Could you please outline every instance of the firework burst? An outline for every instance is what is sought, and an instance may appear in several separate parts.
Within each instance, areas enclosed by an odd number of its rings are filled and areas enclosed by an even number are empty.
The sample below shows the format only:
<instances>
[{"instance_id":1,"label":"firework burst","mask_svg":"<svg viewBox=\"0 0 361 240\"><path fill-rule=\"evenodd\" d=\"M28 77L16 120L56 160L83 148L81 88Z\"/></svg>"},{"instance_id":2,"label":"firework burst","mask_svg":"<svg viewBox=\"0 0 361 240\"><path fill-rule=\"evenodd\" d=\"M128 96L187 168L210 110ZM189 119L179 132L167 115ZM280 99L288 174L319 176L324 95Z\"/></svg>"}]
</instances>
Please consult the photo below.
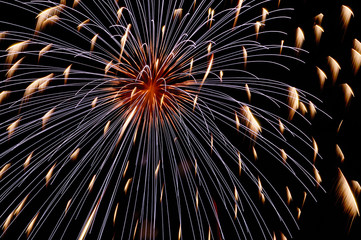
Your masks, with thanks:
<instances>
[{"instance_id":1,"label":"firework burst","mask_svg":"<svg viewBox=\"0 0 361 240\"><path fill-rule=\"evenodd\" d=\"M1 23L4 31L0 32L2 69L0 92L1 140L0 190L2 237L12 234L33 239L43 236L55 239L115 238L124 239L244 239L292 236L290 226L295 229L306 197L314 197L309 187L320 186L321 178L315 166L318 150L317 143L304 129L320 110L314 104L318 99L284 81L267 78L267 72L281 72L288 69L288 61L299 62L305 35L299 27L290 47L285 40L291 41L277 25L289 19L291 9L279 8L280 2L267 0L257 1L157 1L46 1L39 1L0 1L1 5L20 8L35 20L32 28L7 21ZM330 57L329 62L335 80L339 70L337 62ZM351 16L345 8L344 26ZM319 42L322 28L315 27ZM326 79L319 68L320 79ZM360 67L355 63L355 72Z\"/></svg>"}]
</instances>

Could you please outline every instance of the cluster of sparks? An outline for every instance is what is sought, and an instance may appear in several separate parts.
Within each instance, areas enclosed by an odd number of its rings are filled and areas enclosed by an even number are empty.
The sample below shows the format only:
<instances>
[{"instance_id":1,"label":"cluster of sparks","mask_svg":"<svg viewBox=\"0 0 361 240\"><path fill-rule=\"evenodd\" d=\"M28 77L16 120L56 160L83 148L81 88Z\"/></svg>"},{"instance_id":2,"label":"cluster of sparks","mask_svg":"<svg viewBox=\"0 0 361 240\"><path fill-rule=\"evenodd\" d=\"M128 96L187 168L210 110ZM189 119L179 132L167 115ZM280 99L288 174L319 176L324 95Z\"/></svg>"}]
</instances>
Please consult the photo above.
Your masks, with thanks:
<instances>
[{"instance_id":1,"label":"cluster of sparks","mask_svg":"<svg viewBox=\"0 0 361 240\"><path fill-rule=\"evenodd\" d=\"M33 214L23 232L29 239L36 239L46 225L51 212L60 207L64 208L50 236L73 230L68 223L77 219L81 210L88 213L76 238L85 239L96 222L101 225L99 232L94 234L101 239L108 220L119 226L121 239L149 238L154 240L159 234L164 239L185 239L183 227L189 219L194 239L225 239L217 206L222 204L228 217L233 223L235 237L253 238L246 220L251 216L257 220L262 237L276 239L276 234L282 239L291 234L285 222L283 228L287 233L276 233L268 227L240 178L243 174L255 184L261 204L270 204L282 223L283 218L275 205L283 206L297 225L307 194L313 195L306 185L320 186L321 177L316 167L318 148L316 140L306 135L291 122L297 115L306 121L313 119L319 110L303 91L282 82L258 77L247 70L252 63L273 64L285 68L281 63L267 61L264 57L283 58L301 61L298 57L305 40L305 34L301 28L297 28L294 46L285 46L285 40L265 46L259 42L260 35L268 35L268 22L286 18L283 13L290 10L279 8L282 1L276 1L276 10L263 9L253 17L252 12L270 1L239 1L234 7L223 10L217 1L194 1L188 6L172 1L168 3L161 1L95 1L88 7L86 1L74 0L71 5L65 0L22 3L18 0L13 3L37 15L35 30L23 27L22 31L0 31L0 41L11 44L1 54L5 76L0 85L0 115L7 132L0 134L0 146L8 147L0 151L0 203L8 201L17 188L21 189L19 194L0 214L4 236L26 209ZM293 199L290 187L286 185L284 194L280 194L257 168L258 150L267 152L273 160L291 172L304 188L302 200L295 214L288 210ZM348 214L354 218L359 212L353 189L361 189L355 181L351 187L341 172L337 188L338 196ZM311 157L301 153L287 142L284 132L289 132L311 151ZM353 69L356 75L361 67L361 43L355 39L352 54ZM60 28L78 39L77 45L47 33L52 26ZM30 209L42 188L53 186L52 191L39 209ZM264 96L276 109L267 109L251 104L254 95ZM337 82L340 66L330 55L328 62L333 83ZM320 42L323 31L321 14L316 16L314 30L316 43ZM342 23L345 30L353 14L349 7L342 6ZM253 160L240 150L238 143L242 140L250 145ZM351 87L346 82L342 86L347 106L353 94ZM317 72L322 89L328 76L317 66ZM263 136L264 132L282 142L280 147ZM277 115L278 108L288 109L288 116L284 117ZM223 129L223 125L239 135L236 140ZM215 194L209 191L208 184L215 184L220 188ZM92 13L91 7L96 7L105 16L99 17ZM336 145L338 156L344 160L341 148ZM211 213L217 224L211 224L208 218ZM218 195L224 202L217 202L212 194ZM274 193L279 199L271 199L269 192ZM308 182L301 181L300 173ZM246 29L253 33L244 35ZM243 98L232 95L234 91Z\"/></svg>"}]
</instances>

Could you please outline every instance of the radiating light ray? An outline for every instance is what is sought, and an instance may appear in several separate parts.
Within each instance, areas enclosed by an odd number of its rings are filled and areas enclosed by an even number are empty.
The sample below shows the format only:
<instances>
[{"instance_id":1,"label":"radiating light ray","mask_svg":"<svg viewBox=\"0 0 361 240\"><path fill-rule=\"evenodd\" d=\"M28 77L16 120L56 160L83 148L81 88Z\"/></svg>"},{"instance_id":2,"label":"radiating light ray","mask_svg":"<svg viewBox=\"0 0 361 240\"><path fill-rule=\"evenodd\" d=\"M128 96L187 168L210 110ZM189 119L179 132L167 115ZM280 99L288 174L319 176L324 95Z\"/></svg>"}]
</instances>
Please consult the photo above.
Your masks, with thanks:
<instances>
[{"instance_id":1,"label":"radiating light ray","mask_svg":"<svg viewBox=\"0 0 361 240\"><path fill-rule=\"evenodd\" d=\"M28 4L37 16L35 35L9 32L13 42L20 43L2 54L9 59L3 64L5 71L15 65L19 55L26 58L16 66L8 80L13 88L21 86L24 91L14 91L14 96L23 95L20 99L15 100L5 92L0 98L5 107L11 106L19 114L5 120L10 141L22 138L13 149L0 154L0 158L15 153L10 159L14 166L3 172L11 178L0 190L6 190L0 201L11 195L13 186L22 186L24 195L38 197L38 189L44 188L44 175L48 194L39 210L42 214L34 231L29 229L29 238L37 239L57 207L65 208L52 232L52 238L74 231L81 240L88 236L103 239L109 222L114 229L114 235L126 239L162 237L167 240L176 237L185 239L189 233L194 238L223 239L226 234L235 234L239 238L253 237L246 220L253 217L259 225L250 227L258 229L265 238L270 234L261 210L252 202L258 197L250 196L239 178L249 178L258 188L259 198L263 204L266 200L287 229L277 205L281 205L297 225L295 216L284 203L282 196L262 172L258 170L252 158L260 163L263 156L268 155L271 161L289 161L284 165L294 174L296 169L312 178L297 160L309 158L286 141L288 133L306 144L311 155L313 148L306 133L280 115L278 109L287 109L300 105L295 111L306 112L309 95L300 89L294 89L297 102L289 104L284 100L292 89L286 82L258 77L252 71L255 63L285 68L290 65L278 62L277 58L302 62L299 58L290 56L289 51L295 52L295 48L285 45L285 41L268 44L261 42L271 33L280 33L267 23L277 19L287 19L282 15L286 10L269 11L264 2L248 2L242 7L244 1L239 0L237 6L225 9L217 2L193 2L192 7L172 2L158 6L155 2L107 1L92 3L77 1L52 3L41 0ZM222 218L227 217L234 222L232 233L227 233ZM219 214L216 202L221 196L226 208ZM249 157L239 147L250 140ZM62 29L58 37L51 35L51 25L56 22L55 30ZM33 202L29 197L20 209L31 209ZM100 207L100 195L106 188L109 193ZM194 210L197 217L184 224L186 218L194 214ZM4 216L4 221L12 211L11 206ZM244 36L246 28L253 34ZM173 228L175 216L180 218ZM267 100L274 108L262 103ZM277 197L271 199L268 190ZM94 217L100 209L99 220ZM1 118L6 112L0 109ZM85 211L88 215L81 220ZM20 158L21 163L12 160ZM82 227L76 228L79 221ZM94 223L100 224L91 229Z\"/></svg>"},{"instance_id":2,"label":"radiating light ray","mask_svg":"<svg viewBox=\"0 0 361 240\"><path fill-rule=\"evenodd\" d=\"M101 198L98 202L91 213L88 218L85 225L84 225L80 235L79 234L78 240L84 240L89 230L91 225L93 224L96 213L98 210Z\"/></svg>"}]
</instances>

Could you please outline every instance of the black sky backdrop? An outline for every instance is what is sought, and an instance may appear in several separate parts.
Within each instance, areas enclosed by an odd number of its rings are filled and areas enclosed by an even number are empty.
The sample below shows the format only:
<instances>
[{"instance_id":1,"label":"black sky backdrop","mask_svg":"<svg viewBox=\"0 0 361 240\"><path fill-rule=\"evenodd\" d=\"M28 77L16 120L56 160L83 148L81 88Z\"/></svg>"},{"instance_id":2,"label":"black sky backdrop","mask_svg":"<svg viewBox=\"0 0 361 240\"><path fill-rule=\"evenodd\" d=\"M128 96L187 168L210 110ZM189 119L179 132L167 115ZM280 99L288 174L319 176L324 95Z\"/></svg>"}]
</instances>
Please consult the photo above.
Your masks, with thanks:
<instances>
[{"instance_id":1,"label":"black sky backdrop","mask_svg":"<svg viewBox=\"0 0 361 240\"><path fill-rule=\"evenodd\" d=\"M346 239L354 240L361 239L361 222L359 216L355 219L350 229L348 217L342 212L342 208L336 204L334 189L337 178L337 169L341 169L348 180L355 180L361 182L361 174L359 150L361 146L361 123L359 118L361 107L361 72L354 76L351 66L351 53L352 43L355 38L361 40L361 9L357 0L281 0L281 6L293 7L292 20L285 24L284 28L292 37L297 27L301 27L305 31L306 40L303 48L309 52L308 54L302 53L300 57L307 63L303 64L299 63L291 66L291 71L287 76L298 87L310 92L320 98L324 102L320 107L330 115L332 119L318 114L312 125L312 133L317 141L322 159L318 159L317 165L323 181L322 186L328 192L324 193L321 189L316 190L317 203L307 198L299 224L301 230L293 230L294 239L298 240L307 239ZM324 91L320 91L315 66L319 66L323 69L327 69L327 56L333 56L341 65L340 77L335 85L326 82ZM21 20L30 18L22 11L13 7L6 8L4 4L0 4L1 20L15 21L22 24L26 24L30 27L34 27L34 22ZM313 32L314 17L320 13L324 13L324 17L322 25L325 31L319 45L315 44ZM353 10L354 15L346 32L342 29L340 15L342 5L347 5ZM348 83L352 88L355 94L349 106L345 107L342 92L338 84L342 83ZM335 153L335 144L340 145L345 155L345 162L341 164ZM341 130L338 134L337 129L342 119L344 121Z\"/></svg>"}]
</instances>

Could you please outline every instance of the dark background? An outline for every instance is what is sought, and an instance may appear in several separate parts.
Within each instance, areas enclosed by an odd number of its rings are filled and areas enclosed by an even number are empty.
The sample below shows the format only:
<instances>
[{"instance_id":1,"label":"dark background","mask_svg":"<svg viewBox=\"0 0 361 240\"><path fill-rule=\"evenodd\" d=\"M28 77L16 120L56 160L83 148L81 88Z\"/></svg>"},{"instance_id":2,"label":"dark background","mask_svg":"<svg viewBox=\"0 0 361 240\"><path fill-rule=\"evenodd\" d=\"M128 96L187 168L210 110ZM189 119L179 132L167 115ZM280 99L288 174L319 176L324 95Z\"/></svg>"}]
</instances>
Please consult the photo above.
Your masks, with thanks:
<instances>
[{"instance_id":1,"label":"dark background","mask_svg":"<svg viewBox=\"0 0 361 240\"><path fill-rule=\"evenodd\" d=\"M296 28L300 26L305 32L306 40L303 48L310 52L300 56L307 64L296 64L291 67L292 72L289 76L297 87L301 88L321 98L324 103L319 107L327 112L333 119L318 114L312 125L312 133L317 141L322 159L318 159L317 166L323 180L322 185L326 193L319 189L316 192L317 202L307 198L299 224L301 230L293 230L294 239L361 239L361 220L357 216L349 230L350 222L340 206L336 204L334 189L337 178L337 172L339 167L348 180L361 181L361 170L359 162L359 154L361 127L358 116L361 105L360 95L361 89L360 73L353 75L350 61L353 38L361 39L361 9L358 5L358 0L281 0L281 6L293 7L292 20L285 24L284 28L289 35L291 41ZM333 86L328 78L323 92L319 90L315 66L319 66L328 73L327 59L328 55L334 58L341 64L341 70L338 81ZM21 10L13 8L7 8L0 4L1 20L10 19L23 23L20 19L26 17ZM320 13L325 14L322 26L325 31L319 45L315 44L313 34L314 17ZM348 5L353 11L355 15L351 20L349 27L345 33L341 26L340 19L341 5ZM354 91L356 97L351 100L351 104L346 108L343 99L342 91L339 84L348 83ZM335 144L339 144L345 156L345 162L341 164L335 153ZM336 131L341 120L344 120L340 133ZM33 23L28 22L31 28Z\"/></svg>"}]
</instances>

